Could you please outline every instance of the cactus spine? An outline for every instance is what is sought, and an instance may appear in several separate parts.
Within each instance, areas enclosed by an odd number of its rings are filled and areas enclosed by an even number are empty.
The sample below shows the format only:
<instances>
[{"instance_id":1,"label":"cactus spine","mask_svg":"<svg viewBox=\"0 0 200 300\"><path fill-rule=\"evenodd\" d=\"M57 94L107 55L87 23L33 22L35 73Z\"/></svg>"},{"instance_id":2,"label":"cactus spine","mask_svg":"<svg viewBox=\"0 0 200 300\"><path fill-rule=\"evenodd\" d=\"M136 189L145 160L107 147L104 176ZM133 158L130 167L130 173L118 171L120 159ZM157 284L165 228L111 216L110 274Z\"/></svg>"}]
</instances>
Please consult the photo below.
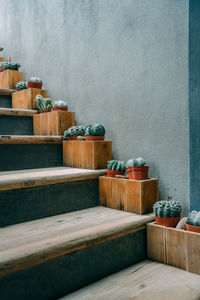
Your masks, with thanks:
<instances>
[{"instance_id":1,"label":"cactus spine","mask_svg":"<svg viewBox=\"0 0 200 300\"><path fill-rule=\"evenodd\" d=\"M180 217L181 211L181 204L177 201L171 200L169 201L165 200L161 200L163 201L159 201L154 204L153 208L155 215L155 216L159 217L170 218L176 217Z\"/></svg>"},{"instance_id":2,"label":"cactus spine","mask_svg":"<svg viewBox=\"0 0 200 300\"><path fill-rule=\"evenodd\" d=\"M52 100L49 98L43 98L41 95L37 95L35 99L37 107L39 111L50 111L52 106Z\"/></svg>"},{"instance_id":3,"label":"cactus spine","mask_svg":"<svg viewBox=\"0 0 200 300\"><path fill-rule=\"evenodd\" d=\"M107 169L110 170L116 171L119 172L125 172L126 167L125 166L125 162L123 161L113 160L109 160L111 161L108 161L107 165Z\"/></svg>"},{"instance_id":4,"label":"cactus spine","mask_svg":"<svg viewBox=\"0 0 200 300\"><path fill-rule=\"evenodd\" d=\"M200 210L199 212L195 211L193 211L188 215L187 222L189 225L198 226L199 228L200 224Z\"/></svg>"}]
</instances>

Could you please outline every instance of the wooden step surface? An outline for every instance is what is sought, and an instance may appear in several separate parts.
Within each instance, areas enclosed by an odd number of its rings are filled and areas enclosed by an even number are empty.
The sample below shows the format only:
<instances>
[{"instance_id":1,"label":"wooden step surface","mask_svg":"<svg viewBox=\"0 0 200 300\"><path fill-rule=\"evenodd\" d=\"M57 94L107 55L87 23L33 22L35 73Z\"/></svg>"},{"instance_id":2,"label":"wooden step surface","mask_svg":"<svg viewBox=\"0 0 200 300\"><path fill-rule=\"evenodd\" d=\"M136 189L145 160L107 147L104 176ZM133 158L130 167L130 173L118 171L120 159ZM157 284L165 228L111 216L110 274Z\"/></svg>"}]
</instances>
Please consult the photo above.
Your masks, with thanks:
<instances>
[{"instance_id":1,"label":"wooden step surface","mask_svg":"<svg viewBox=\"0 0 200 300\"><path fill-rule=\"evenodd\" d=\"M5 108L1 108L0 106L0 117L1 115L6 116L18 116L29 117L33 117L33 115L38 113L38 111L36 110L31 110L19 109Z\"/></svg>"},{"instance_id":2,"label":"wooden step surface","mask_svg":"<svg viewBox=\"0 0 200 300\"><path fill-rule=\"evenodd\" d=\"M13 93L17 91L18 90L12 89L8 89L0 88L0 95L6 95L11 96L12 94Z\"/></svg>"},{"instance_id":3,"label":"wooden step surface","mask_svg":"<svg viewBox=\"0 0 200 300\"><path fill-rule=\"evenodd\" d=\"M193 299L200 300L200 276L170 266L146 260L123 270L85 287L71 294L62 298L62 300L112 300L132 300L130 299L139 300L189 300Z\"/></svg>"},{"instance_id":4,"label":"wooden step surface","mask_svg":"<svg viewBox=\"0 0 200 300\"><path fill-rule=\"evenodd\" d=\"M99 170L80 169L76 168L64 167L56 167L54 168L47 168L33 169L14 171L0 171L0 191L4 191L6 190L26 188L40 186L57 184L67 182L72 182L86 180L95 179L107 173L105 169Z\"/></svg>"},{"instance_id":5,"label":"wooden step surface","mask_svg":"<svg viewBox=\"0 0 200 300\"><path fill-rule=\"evenodd\" d=\"M107 241L124 236L145 228L147 223L154 219L154 215L150 214L142 216L103 207L97 207L46 218L7 227L0 229L0 277L21 270L44 263L53 259L61 257L68 254L73 253L92 246L98 245Z\"/></svg>"},{"instance_id":6,"label":"wooden step surface","mask_svg":"<svg viewBox=\"0 0 200 300\"><path fill-rule=\"evenodd\" d=\"M1 135L0 138L0 144L49 144L58 144L62 143L62 137L60 136L40 136L32 135L34 136L28 135Z\"/></svg>"}]
</instances>

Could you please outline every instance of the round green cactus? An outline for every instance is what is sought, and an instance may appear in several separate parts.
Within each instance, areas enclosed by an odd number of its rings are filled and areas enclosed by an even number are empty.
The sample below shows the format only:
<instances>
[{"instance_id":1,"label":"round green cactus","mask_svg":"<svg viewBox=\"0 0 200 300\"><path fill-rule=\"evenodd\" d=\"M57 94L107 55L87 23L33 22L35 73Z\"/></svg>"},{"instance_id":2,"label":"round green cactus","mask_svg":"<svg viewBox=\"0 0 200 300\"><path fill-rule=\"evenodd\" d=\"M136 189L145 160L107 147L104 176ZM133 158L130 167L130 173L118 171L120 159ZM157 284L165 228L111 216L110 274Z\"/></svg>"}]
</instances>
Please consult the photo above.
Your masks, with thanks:
<instances>
[{"instance_id":1,"label":"round green cactus","mask_svg":"<svg viewBox=\"0 0 200 300\"><path fill-rule=\"evenodd\" d=\"M68 108L68 105L66 101L64 100L54 100L52 103L52 107L55 107Z\"/></svg>"},{"instance_id":2,"label":"round green cactus","mask_svg":"<svg viewBox=\"0 0 200 300\"><path fill-rule=\"evenodd\" d=\"M64 133L64 137L69 137L73 136L84 135L85 127L86 126L81 125L79 126L73 126L67 129Z\"/></svg>"},{"instance_id":3,"label":"round green cactus","mask_svg":"<svg viewBox=\"0 0 200 300\"><path fill-rule=\"evenodd\" d=\"M6 62L1 62L0 64L0 68L7 70L8 69L14 70L18 70L20 66L20 64L8 61Z\"/></svg>"},{"instance_id":4,"label":"round green cactus","mask_svg":"<svg viewBox=\"0 0 200 300\"><path fill-rule=\"evenodd\" d=\"M23 90L28 88L27 83L27 81L19 81L18 83L17 81L16 88L18 90Z\"/></svg>"},{"instance_id":5,"label":"round green cactus","mask_svg":"<svg viewBox=\"0 0 200 300\"><path fill-rule=\"evenodd\" d=\"M42 84L43 83L42 80L38 77L31 77L28 82L38 83Z\"/></svg>"},{"instance_id":6,"label":"round green cactus","mask_svg":"<svg viewBox=\"0 0 200 300\"><path fill-rule=\"evenodd\" d=\"M146 161L142 158L140 157L136 159L131 159L127 161L126 166L126 168L137 166L142 166L146 165Z\"/></svg>"},{"instance_id":7,"label":"round green cactus","mask_svg":"<svg viewBox=\"0 0 200 300\"><path fill-rule=\"evenodd\" d=\"M85 136L104 136L105 134L105 129L102 125L94 123L94 124L86 126L85 131Z\"/></svg>"},{"instance_id":8,"label":"round green cactus","mask_svg":"<svg viewBox=\"0 0 200 300\"><path fill-rule=\"evenodd\" d=\"M170 218L173 217L180 217L181 211L181 204L177 201L171 200L169 201L165 200L161 200L163 201L159 201L154 204L153 208L155 215L155 216L160 217Z\"/></svg>"},{"instance_id":9,"label":"round green cactus","mask_svg":"<svg viewBox=\"0 0 200 300\"><path fill-rule=\"evenodd\" d=\"M116 171L119 172L125 172L126 166L125 167L125 162L123 161L113 160L109 160L111 161L108 161L107 165L107 169L110 170Z\"/></svg>"},{"instance_id":10,"label":"round green cactus","mask_svg":"<svg viewBox=\"0 0 200 300\"><path fill-rule=\"evenodd\" d=\"M187 222L189 225L198 226L199 228L200 224L200 210L199 212L195 211L193 211L188 215Z\"/></svg>"},{"instance_id":11,"label":"round green cactus","mask_svg":"<svg viewBox=\"0 0 200 300\"><path fill-rule=\"evenodd\" d=\"M52 100L49 98L43 98L43 96L39 95L37 95L35 99L36 104L39 111L50 111L52 106Z\"/></svg>"}]
</instances>

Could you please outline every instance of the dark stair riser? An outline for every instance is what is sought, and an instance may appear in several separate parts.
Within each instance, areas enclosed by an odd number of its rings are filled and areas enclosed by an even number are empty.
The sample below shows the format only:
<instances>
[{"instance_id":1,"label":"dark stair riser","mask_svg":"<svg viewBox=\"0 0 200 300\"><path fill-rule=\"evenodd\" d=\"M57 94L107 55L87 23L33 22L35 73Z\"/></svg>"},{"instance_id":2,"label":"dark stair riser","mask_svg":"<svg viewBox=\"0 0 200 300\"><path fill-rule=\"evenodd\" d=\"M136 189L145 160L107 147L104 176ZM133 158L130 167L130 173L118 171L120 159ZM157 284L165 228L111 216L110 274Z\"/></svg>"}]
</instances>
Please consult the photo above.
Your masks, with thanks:
<instances>
[{"instance_id":1,"label":"dark stair riser","mask_svg":"<svg viewBox=\"0 0 200 300\"><path fill-rule=\"evenodd\" d=\"M33 117L15 116L8 116L2 115L4 116L0 116L0 135L33 135Z\"/></svg>"},{"instance_id":2,"label":"dark stair riser","mask_svg":"<svg viewBox=\"0 0 200 300\"><path fill-rule=\"evenodd\" d=\"M91 180L58 184L53 185L30 188L19 189L0 192L0 225L1 227L46 217L83 209L93 207L98 205L98 179Z\"/></svg>"},{"instance_id":3,"label":"dark stair riser","mask_svg":"<svg viewBox=\"0 0 200 300\"><path fill-rule=\"evenodd\" d=\"M12 108L12 97L7 95L0 95L0 107L3 108Z\"/></svg>"},{"instance_id":4,"label":"dark stair riser","mask_svg":"<svg viewBox=\"0 0 200 300\"><path fill-rule=\"evenodd\" d=\"M63 165L62 156L62 144L0 144L0 171L20 170L25 169L41 168L61 166Z\"/></svg>"},{"instance_id":5,"label":"dark stair riser","mask_svg":"<svg viewBox=\"0 0 200 300\"><path fill-rule=\"evenodd\" d=\"M141 230L126 236L106 242L102 244L88 248L52 261L9 275L0 280L1 300L22 300L20 299L38 300L57 299L90 283L100 279L138 262L146 258L146 230Z\"/></svg>"}]
</instances>

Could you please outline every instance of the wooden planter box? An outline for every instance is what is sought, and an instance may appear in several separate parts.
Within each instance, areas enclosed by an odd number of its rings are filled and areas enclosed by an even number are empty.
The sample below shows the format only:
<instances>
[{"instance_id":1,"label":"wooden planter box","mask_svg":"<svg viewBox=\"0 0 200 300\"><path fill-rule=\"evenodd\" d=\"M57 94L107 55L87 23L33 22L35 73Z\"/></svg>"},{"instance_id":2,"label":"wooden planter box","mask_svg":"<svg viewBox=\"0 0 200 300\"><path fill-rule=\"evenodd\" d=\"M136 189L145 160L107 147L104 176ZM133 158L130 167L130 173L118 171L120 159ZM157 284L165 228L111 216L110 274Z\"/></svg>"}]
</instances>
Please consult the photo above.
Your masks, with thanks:
<instances>
[{"instance_id":1,"label":"wooden planter box","mask_svg":"<svg viewBox=\"0 0 200 300\"><path fill-rule=\"evenodd\" d=\"M155 222L147 224L147 252L148 258L158 262L164 263L190 272L195 273L200 275L200 234L174 228L157 225L156 226Z\"/></svg>"},{"instance_id":2,"label":"wooden planter box","mask_svg":"<svg viewBox=\"0 0 200 300\"><path fill-rule=\"evenodd\" d=\"M114 178L116 177L110 178L105 176L99 177L99 191L100 205L115 209L122 210L139 214L143 214L147 213L152 212L153 205L158 199L158 179L151 179L139 181L120 178Z\"/></svg>"},{"instance_id":3,"label":"wooden planter box","mask_svg":"<svg viewBox=\"0 0 200 300\"><path fill-rule=\"evenodd\" d=\"M79 168L92 169L105 169L107 166L107 161L112 159L112 142L110 141L64 141L63 144L63 160L64 166Z\"/></svg>"},{"instance_id":4,"label":"wooden planter box","mask_svg":"<svg viewBox=\"0 0 200 300\"><path fill-rule=\"evenodd\" d=\"M73 112L57 111L54 111L45 113L39 114L37 114L33 116L33 126L34 134L37 135L63 135L65 130L69 128L70 127L75 125L75 113Z\"/></svg>"},{"instance_id":5,"label":"wooden planter box","mask_svg":"<svg viewBox=\"0 0 200 300\"><path fill-rule=\"evenodd\" d=\"M4 62L4 58L2 57L0 57L0 62Z\"/></svg>"},{"instance_id":6,"label":"wooden planter box","mask_svg":"<svg viewBox=\"0 0 200 300\"><path fill-rule=\"evenodd\" d=\"M4 70L6 71L0 72L0 88L12 89L16 89L16 84L18 81L22 81L24 80L24 76L23 72L21 72L14 70Z\"/></svg>"},{"instance_id":7,"label":"wooden planter box","mask_svg":"<svg viewBox=\"0 0 200 300\"><path fill-rule=\"evenodd\" d=\"M24 90L18 91L12 94L12 108L19 109L28 109L33 110L37 109L36 103L35 100L36 95L40 94L41 95L45 98L47 97L47 90L38 89L32 88L28 89L26 89Z\"/></svg>"}]
</instances>

